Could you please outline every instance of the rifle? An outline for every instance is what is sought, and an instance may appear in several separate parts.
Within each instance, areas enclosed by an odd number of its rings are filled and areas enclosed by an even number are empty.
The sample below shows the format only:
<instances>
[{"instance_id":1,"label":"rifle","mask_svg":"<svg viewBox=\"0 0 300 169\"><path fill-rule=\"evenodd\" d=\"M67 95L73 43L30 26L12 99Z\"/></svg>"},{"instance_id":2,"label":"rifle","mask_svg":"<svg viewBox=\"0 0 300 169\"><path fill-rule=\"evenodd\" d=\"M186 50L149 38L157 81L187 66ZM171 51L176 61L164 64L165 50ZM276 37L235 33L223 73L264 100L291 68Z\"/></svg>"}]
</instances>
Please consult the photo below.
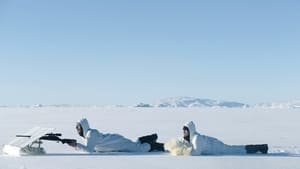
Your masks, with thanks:
<instances>
[{"instance_id":1,"label":"rifle","mask_svg":"<svg viewBox=\"0 0 300 169\"><path fill-rule=\"evenodd\" d=\"M78 141L75 139L63 139L59 138L63 135L60 133L50 133L46 134L43 136L39 138L39 140L43 140L54 141L61 142L63 144L68 143L66 144L75 143Z\"/></svg>"}]
</instances>

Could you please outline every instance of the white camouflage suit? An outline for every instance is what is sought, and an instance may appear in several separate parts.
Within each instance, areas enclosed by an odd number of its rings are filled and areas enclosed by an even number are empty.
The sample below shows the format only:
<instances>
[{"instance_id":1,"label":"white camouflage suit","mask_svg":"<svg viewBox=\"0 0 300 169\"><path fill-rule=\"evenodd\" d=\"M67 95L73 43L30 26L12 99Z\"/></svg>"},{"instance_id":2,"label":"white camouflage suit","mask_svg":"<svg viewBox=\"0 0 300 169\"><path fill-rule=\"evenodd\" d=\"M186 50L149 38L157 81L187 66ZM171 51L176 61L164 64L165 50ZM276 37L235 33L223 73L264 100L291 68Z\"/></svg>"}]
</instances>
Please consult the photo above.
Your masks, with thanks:
<instances>
[{"instance_id":1,"label":"white camouflage suit","mask_svg":"<svg viewBox=\"0 0 300 169\"><path fill-rule=\"evenodd\" d=\"M190 141L192 145L192 155L210 155L239 154L246 154L246 150L244 145L229 145L225 144L221 141L215 138L199 134L196 130L195 125L192 121L188 122L184 126L188 127L190 134Z\"/></svg>"},{"instance_id":2,"label":"white camouflage suit","mask_svg":"<svg viewBox=\"0 0 300 169\"><path fill-rule=\"evenodd\" d=\"M146 152L150 151L150 146L147 142L142 144L138 142L134 142L118 134L104 134L95 129L91 129L87 120L87 119L84 118L79 121L82 127L83 131L83 135L85 143L83 144L77 143L76 149L81 150L88 152Z\"/></svg>"}]
</instances>

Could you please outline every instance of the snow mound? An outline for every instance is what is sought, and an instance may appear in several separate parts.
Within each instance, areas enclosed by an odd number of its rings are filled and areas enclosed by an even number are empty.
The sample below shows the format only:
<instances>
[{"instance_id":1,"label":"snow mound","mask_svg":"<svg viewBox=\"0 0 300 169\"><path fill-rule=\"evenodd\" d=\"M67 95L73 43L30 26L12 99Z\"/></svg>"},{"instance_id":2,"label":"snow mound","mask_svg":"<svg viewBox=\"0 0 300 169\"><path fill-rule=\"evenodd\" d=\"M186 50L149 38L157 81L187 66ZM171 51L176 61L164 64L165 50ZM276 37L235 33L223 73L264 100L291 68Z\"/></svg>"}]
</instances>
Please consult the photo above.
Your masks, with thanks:
<instances>
[{"instance_id":1,"label":"snow mound","mask_svg":"<svg viewBox=\"0 0 300 169\"><path fill-rule=\"evenodd\" d=\"M231 101L221 101L217 100L205 99L190 97L173 97L171 98L163 99L155 104L154 107L219 107L238 108L245 108L250 106L248 105L243 103Z\"/></svg>"}]
</instances>

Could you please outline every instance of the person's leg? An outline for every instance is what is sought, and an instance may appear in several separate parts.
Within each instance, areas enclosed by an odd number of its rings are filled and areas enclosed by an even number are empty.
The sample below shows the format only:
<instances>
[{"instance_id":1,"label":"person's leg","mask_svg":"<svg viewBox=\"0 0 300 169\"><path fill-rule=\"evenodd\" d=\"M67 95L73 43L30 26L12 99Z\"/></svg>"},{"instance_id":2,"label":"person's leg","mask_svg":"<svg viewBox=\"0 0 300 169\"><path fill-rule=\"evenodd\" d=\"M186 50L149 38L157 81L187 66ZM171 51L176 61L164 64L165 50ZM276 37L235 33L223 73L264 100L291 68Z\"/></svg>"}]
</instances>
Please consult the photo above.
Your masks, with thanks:
<instances>
[{"instance_id":1,"label":"person's leg","mask_svg":"<svg viewBox=\"0 0 300 169\"><path fill-rule=\"evenodd\" d=\"M157 143L157 141L158 137L156 133L153 134L144 136L138 138L138 140L141 144L146 143L150 144L151 148L150 151L165 151L164 148L164 144L162 143Z\"/></svg>"},{"instance_id":2,"label":"person's leg","mask_svg":"<svg viewBox=\"0 0 300 169\"><path fill-rule=\"evenodd\" d=\"M260 145L260 150L263 154L267 154L268 152L268 145L267 144L264 144Z\"/></svg>"},{"instance_id":3,"label":"person's leg","mask_svg":"<svg viewBox=\"0 0 300 169\"><path fill-rule=\"evenodd\" d=\"M219 149L223 152L220 152L220 154L235 155L247 154L246 153L245 146L243 145L230 145L224 144L223 148L221 148Z\"/></svg>"},{"instance_id":4,"label":"person's leg","mask_svg":"<svg viewBox=\"0 0 300 169\"><path fill-rule=\"evenodd\" d=\"M129 140L125 143L121 145L123 150L126 152L149 152L151 149L151 145L148 143L146 143L134 142L128 139Z\"/></svg>"},{"instance_id":5,"label":"person's leg","mask_svg":"<svg viewBox=\"0 0 300 169\"><path fill-rule=\"evenodd\" d=\"M163 143L159 143L155 142L155 143L150 144L151 148L150 151L165 151L164 146L164 144Z\"/></svg>"},{"instance_id":6,"label":"person's leg","mask_svg":"<svg viewBox=\"0 0 300 169\"><path fill-rule=\"evenodd\" d=\"M264 153L262 154L267 154L268 152L268 145L266 144L261 144L259 145L246 145L245 148L247 152L247 154L253 154L259 152Z\"/></svg>"}]
</instances>

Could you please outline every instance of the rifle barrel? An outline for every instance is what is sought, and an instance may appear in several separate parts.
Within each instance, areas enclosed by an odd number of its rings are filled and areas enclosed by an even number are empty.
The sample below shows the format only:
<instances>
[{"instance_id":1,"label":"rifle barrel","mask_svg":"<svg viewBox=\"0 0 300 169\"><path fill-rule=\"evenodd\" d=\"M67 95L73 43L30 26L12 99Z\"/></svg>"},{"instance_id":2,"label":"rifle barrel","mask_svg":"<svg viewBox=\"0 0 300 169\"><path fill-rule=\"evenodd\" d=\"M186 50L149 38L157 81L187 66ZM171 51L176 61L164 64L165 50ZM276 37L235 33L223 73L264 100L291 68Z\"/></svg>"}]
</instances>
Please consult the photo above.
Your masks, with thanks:
<instances>
[{"instance_id":1,"label":"rifle barrel","mask_svg":"<svg viewBox=\"0 0 300 169\"><path fill-rule=\"evenodd\" d=\"M30 138L32 136L28 135L16 135L16 137L26 137Z\"/></svg>"}]
</instances>

